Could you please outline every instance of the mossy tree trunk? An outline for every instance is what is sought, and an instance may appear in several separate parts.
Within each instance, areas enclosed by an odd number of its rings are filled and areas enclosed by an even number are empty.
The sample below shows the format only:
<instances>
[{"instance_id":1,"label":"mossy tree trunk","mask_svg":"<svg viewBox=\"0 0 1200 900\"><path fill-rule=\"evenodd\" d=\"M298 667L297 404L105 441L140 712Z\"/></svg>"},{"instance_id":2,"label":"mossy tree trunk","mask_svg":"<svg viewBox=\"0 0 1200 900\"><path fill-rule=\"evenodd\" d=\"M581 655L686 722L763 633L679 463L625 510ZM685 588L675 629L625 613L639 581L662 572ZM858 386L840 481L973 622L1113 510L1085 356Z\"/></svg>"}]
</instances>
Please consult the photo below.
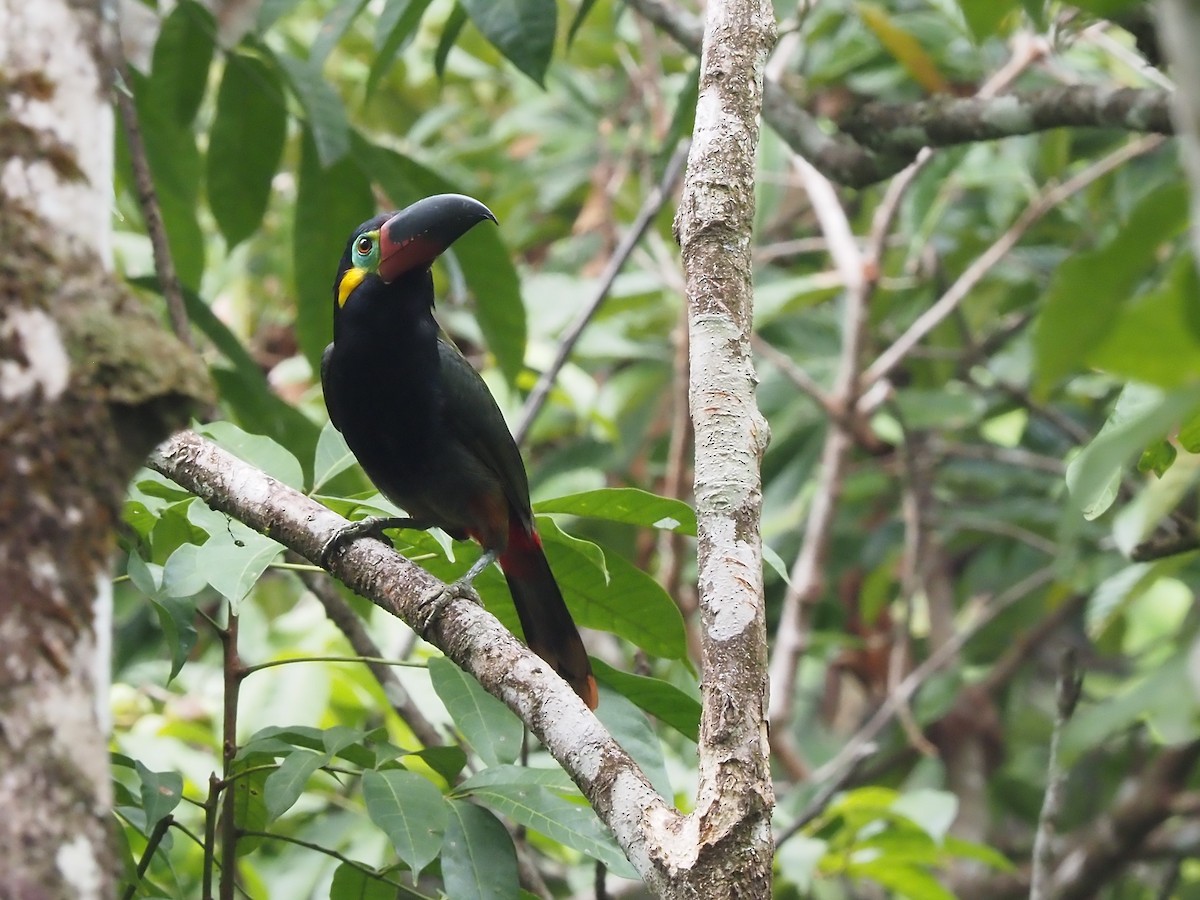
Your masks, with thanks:
<instances>
[{"instance_id":1,"label":"mossy tree trunk","mask_svg":"<svg viewBox=\"0 0 1200 900\"><path fill-rule=\"evenodd\" d=\"M124 486L147 451L185 417L192 399L206 393L205 374L197 361L111 277L109 255L113 133L99 0L0 0L0 270L0 810L0 897L85 899L111 896L114 882L106 722L112 563Z\"/></svg>"}]
</instances>

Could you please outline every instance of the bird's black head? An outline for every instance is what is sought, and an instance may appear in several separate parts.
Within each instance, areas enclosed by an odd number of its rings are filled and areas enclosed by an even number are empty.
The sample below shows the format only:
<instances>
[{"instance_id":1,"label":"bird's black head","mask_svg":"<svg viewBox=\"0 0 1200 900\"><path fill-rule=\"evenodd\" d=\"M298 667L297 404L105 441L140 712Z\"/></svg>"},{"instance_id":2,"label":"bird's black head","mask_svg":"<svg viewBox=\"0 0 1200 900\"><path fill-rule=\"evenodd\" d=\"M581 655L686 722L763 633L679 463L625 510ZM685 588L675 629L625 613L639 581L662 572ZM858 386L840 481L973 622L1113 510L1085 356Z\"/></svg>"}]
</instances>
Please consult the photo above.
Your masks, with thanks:
<instances>
[{"instance_id":1,"label":"bird's black head","mask_svg":"<svg viewBox=\"0 0 1200 900\"><path fill-rule=\"evenodd\" d=\"M359 226L350 237L341 260L334 286L335 315L360 296L366 301L390 292L379 292L380 287L403 284L414 277L426 280L433 261L475 225L484 220L497 221L488 208L473 198L457 194L442 194L423 199L399 211L378 215Z\"/></svg>"}]
</instances>

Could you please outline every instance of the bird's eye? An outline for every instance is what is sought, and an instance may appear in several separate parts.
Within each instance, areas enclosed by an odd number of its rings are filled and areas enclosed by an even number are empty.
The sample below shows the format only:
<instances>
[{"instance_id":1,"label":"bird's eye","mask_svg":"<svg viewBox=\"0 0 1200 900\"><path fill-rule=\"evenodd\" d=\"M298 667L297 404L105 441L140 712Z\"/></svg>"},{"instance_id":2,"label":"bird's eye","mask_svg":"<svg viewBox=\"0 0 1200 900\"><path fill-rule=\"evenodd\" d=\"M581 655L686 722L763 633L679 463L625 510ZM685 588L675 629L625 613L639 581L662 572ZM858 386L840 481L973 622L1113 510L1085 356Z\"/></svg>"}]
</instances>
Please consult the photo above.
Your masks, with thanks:
<instances>
[{"instance_id":1,"label":"bird's eye","mask_svg":"<svg viewBox=\"0 0 1200 900\"><path fill-rule=\"evenodd\" d=\"M371 252L373 248L373 243L370 237L366 236L362 236L357 240L356 249L359 255L364 256L368 256Z\"/></svg>"}]
</instances>

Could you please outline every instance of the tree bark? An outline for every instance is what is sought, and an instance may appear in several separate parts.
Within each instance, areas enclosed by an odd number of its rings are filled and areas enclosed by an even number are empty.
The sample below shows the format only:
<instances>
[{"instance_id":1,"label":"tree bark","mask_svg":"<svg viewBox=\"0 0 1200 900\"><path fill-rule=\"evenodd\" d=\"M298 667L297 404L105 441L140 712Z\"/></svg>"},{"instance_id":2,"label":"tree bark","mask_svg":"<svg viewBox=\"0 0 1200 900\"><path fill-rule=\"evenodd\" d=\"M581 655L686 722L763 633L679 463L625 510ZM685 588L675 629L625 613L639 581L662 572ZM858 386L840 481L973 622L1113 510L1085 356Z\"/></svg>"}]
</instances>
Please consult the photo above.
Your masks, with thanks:
<instances>
[{"instance_id":1,"label":"tree bark","mask_svg":"<svg viewBox=\"0 0 1200 900\"><path fill-rule=\"evenodd\" d=\"M0 161L0 428L0 686L0 897L85 900L111 896L115 865L109 827L111 799L107 739L111 587L110 559L127 479L156 440L185 419L189 399L206 393L204 371L112 278L108 271L112 128L99 2L3 0L0 10Z\"/></svg>"}]
</instances>

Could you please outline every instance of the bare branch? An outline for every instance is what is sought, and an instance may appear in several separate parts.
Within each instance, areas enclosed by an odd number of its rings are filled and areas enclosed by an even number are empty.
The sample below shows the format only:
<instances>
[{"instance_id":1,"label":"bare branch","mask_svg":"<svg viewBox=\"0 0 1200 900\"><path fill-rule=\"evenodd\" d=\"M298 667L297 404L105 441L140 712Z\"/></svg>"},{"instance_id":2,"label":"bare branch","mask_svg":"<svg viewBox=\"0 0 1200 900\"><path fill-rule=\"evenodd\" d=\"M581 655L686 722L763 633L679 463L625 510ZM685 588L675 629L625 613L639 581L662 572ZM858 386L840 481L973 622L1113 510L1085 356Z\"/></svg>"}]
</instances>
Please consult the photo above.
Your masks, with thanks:
<instances>
[{"instance_id":1,"label":"bare branch","mask_svg":"<svg viewBox=\"0 0 1200 900\"><path fill-rule=\"evenodd\" d=\"M1170 93L1156 89L1118 88L1094 85L1066 85L1029 92L1017 92L994 97L970 97L936 96L919 102L902 104L868 103L855 110L839 123L841 128L865 146L879 152L896 154L915 153L924 147L938 147L986 141L1064 127L1120 128L1128 131L1174 134L1170 113Z\"/></svg>"},{"instance_id":2,"label":"bare branch","mask_svg":"<svg viewBox=\"0 0 1200 900\"><path fill-rule=\"evenodd\" d=\"M1063 729L1073 716L1081 692L1083 680L1073 649L1068 648L1062 656L1057 687L1057 707L1049 750L1047 783L1035 837L1031 879L1030 900L1046 900L1050 896L1049 879L1053 856L1053 843L1063 805L1067 773L1061 769L1058 758Z\"/></svg>"}]
</instances>

